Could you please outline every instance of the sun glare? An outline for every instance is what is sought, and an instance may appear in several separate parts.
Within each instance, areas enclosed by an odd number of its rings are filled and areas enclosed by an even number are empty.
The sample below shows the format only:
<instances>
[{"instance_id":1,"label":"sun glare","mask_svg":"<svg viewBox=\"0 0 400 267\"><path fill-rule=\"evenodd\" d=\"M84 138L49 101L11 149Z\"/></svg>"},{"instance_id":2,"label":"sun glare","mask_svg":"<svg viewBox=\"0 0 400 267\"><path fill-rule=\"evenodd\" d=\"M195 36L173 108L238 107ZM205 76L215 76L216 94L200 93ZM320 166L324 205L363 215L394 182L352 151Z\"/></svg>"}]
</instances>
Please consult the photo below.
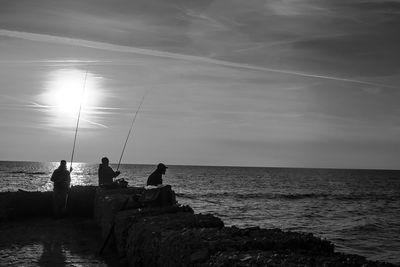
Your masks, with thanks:
<instances>
[{"instance_id":1,"label":"sun glare","mask_svg":"<svg viewBox=\"0 0 400 267\"><path fill-rule=\"evenodd\" d=\"M56 118L57 119L61 118L65 121L77 120L76 119L79 113L80 105L81 107L81 118L89 119L91 109L99 104L100 96L100 87L99 78L100 78L89 72L86 75L86 71L73 69L74 70L58 70L50 74L50 77L46 85L46 91L42 96L42 100ZM85 82L85 75L86 77L86 83Z\"/></svg>"}]
</instances>

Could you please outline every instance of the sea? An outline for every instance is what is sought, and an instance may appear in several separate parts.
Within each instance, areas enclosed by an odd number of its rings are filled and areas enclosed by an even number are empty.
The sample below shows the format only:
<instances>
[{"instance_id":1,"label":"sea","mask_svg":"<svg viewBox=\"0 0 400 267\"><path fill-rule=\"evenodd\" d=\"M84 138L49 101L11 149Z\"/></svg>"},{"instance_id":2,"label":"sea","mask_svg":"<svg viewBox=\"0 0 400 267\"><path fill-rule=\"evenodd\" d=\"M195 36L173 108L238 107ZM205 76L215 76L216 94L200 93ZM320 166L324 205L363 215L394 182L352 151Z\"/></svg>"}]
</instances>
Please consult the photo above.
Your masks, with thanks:
<instances>
[{"instance_id":1,"label":"sea","mask_svg":"<svg viewBox=\"0 0 400 267\"><path fill-rule=\"evenodd\" d=\"M221 218L226 226L276 228L293 231L309 232L319 237L328 239L334 243L336 251L361 255L371 260L377 260L400 264L400 170L317 169L303 168L231 167L199 166L178 166L174 165L169 167L163 179L165 184L170 184L176 193L178 202L184 205L190 205L196 213L211 213ZM52 171L59 166L58 162L49 163L0 161L0 191L16 191L20 189L32 191L41 191L52 190L50 179ZM155 165L145 165L125 164L120 166L121 175L119 177L128 181L130 186L144 186L149 174L155 169ZM72 185L97 185L97 174L98 164L73 163ZM116 165L110 164L115 169Z\"/></svg>"}]
</instances>

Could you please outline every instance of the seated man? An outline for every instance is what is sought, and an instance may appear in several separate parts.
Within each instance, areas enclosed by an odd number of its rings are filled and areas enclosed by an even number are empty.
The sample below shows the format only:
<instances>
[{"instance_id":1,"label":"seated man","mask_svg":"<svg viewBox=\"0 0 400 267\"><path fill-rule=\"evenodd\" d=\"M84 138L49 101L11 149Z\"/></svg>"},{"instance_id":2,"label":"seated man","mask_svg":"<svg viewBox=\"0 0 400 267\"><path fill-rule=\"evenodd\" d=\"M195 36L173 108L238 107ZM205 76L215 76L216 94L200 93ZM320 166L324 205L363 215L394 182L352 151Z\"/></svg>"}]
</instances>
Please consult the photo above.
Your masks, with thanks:
<instances>
[{"instance_id":1,"label":"seated man","mask_svg":"<svg viewBox=\"0 0 400 267\"><path fill-rule=\"evenodd\" d=\"M147 181L147 185L150 185L155 186L160 185L163 183L162 179L162 175L165 174L167 167L163 163L159 163L157 166L157 169L149 176Z\"/></svg>"},{"instance_id":2,"label":"seated man","mask_svg":"<svg viewBox=\"0 0 400 267\"><path fill-rule=\"evenodd\" d=\"M113 178L118 176L120 173L119 171L115 171L114 173L113 169L109 166L109 160L107 157L103 157L101 161L102 161L102 164L99 165L98 174L98 179L99 177L98 183L99 181L99 186L108 188L112 187L116 187L118 186L114 183Z\"/></svg>"}]
</instances>

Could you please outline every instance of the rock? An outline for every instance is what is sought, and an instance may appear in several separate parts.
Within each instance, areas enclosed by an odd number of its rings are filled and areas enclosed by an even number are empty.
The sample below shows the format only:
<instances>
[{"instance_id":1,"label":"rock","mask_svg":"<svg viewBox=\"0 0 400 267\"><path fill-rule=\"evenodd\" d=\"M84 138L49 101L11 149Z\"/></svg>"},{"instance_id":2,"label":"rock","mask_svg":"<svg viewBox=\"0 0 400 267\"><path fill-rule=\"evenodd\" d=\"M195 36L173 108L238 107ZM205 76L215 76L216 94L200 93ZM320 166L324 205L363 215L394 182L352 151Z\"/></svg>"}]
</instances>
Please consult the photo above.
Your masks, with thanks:
<instances>
[{"instance_id":1,"label":"rock","mask_svg":"<svg viewBox=\"0 0 400 267\"><path fill-rule=\"evenodd\" d=\"M105 239L109 233L112 227L115 218L118 212L131 206L136 208L137 203L134 197L143 191L143 188L137 188L129 188L107 189L98 188L98 189L95 195L94 204L94 218L97 224L101 227L102 231L102 238Z\"/></svg>"},{"instance_id":2,"label":"rock","mask_svg":"<svg viewBox=\"0 0 400 267\"><path fill-rule=\"evenodd\" d=\"M149 216L162 215L160 214L183 212L187 212L193 214L193 210L187 206L170 206L172 207L156 208L149 208L143 209L141 208L122 211L118 213L115 218L115 229L114 229L117 246L117 251L121 257L126 255L126 242L130 228L141 218Z\"/></svg>"},{"instance_id":3,"label":"rock","mask_svg":"<svg viewBox=\"0 0 400 267\"><path fill-rule=\"evenodd\" d=\"M21 190L15 192L0 192L0 220L6 220L21 219L42 216L52 216L53 212L52 208L53 202L53 192L49 191L45 192L33 192ZM93 215L93 203L96 186L74 186L70 188L67 204L67 212L69 216L92 217Z\"/></svg>"},{"instance_id":4,"label":"rock","mask_svg":"<svg viewBox=\"0 0 400 267\"><path fill-rule=\"evenodd\" d=\"M204 229L207 227L217 230L223 227L222 221L218 218L212 215L194 214L190 212L177 212L138 218L136 218L129 231L127 242L127 257L131 265L140 266L168 266L184 266L191 262L190 256L199 250L208 249L207 247L201 245L195 246L182 237L184 233L193 228ZM192 249L185 250L188 246ZM195 237L192 241L196 241Z\"/></svg>"},{"instance_id":5,"label":"rock","mask_svg":"<svg viewBox=\"0 0 400 267\"><path fill-rule=\"evenodd\" d=\"M128 188L107 189L97 188L96 193L94 199L94 208L93 212L94 214L94 218L99 225L101 225L102 218L105 216L108 217L114 217L117 212L121 209L125 201L130 197L139 195L143 192L144 188L140 187L130 187ZM108 207L109 210L105 212L104 207L105 205L112 206L112 208ZM112 212L112 214L108 213Z\"/></svg>"},{"instance_id":6,"label":"rock","mask_svg":"<svg viewBox=\"0 0 400 267\"><path fill-rule=\"evenodd\" d=\"M67 203L68 215L71 216L88 217L92 218L94 209L94 202L97 186L73 186L70 190Z\"/></svg>"},{"instance_id":7,"label":"rock","mask_svg":"<svg viewBox=\"0 0 400 267\"><path fill-rule=\"evenodd\" d=\"M166 194L160 198L161 191L153 195L154 199L145 193L143 188L98 189L94 187L72 187L69 198L69 215L78 216L89 216L93 215L101 230L104 239L110 231L122 263L132 266L161 266L166 267L195 266L299 266L390 267L396 266L389 263L370 261L360 256L334 252L334 246L330 241L318 238L308 233L284 231L277 229L263 229L258 227L240 228L234 226L225 228L222 220L211 214L195 214L189 206L180 206L175 204L173 191L169 187L165 187ZM51 216L52 192L8 192L0 194L0 220L24 218L31 216Z\"/></svg>"},{"instance_id":8,"label":"rock","mask_svg":"<svg viewBox=\"0 0 400 267\"><path fill-rule=\"evenodd\" d=\"M193 253L189 256L189 260L191 264L198 263L198 262L202 262L206 261L209 257L209 253L208 249L203 248L203 249L198 250Z\"/></svg>"},{"instance_id":9,"label":"rock","mask_svg":"<svg viewBox=\"0 0 400 267\"><path fill-rule=\"evenodd\" d=\"M176 200L174 191L172 190L170 185L165 185L160 187L149 189L145 189L142 194L139 200L145 207L161 207L172 206L176 204Z\"/></svg>"}]
</instances>

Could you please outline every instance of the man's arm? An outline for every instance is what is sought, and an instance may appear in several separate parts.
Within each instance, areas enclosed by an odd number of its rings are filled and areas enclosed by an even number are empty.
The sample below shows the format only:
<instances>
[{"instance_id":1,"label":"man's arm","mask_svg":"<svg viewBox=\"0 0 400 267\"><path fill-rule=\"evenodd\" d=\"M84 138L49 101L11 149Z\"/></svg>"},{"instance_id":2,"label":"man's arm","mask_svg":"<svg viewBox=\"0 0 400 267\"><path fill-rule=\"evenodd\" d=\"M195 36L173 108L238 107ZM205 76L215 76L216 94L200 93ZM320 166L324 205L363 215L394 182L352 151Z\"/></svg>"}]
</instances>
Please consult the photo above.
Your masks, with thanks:
<instances>
[{"instance_id":1,"label":"man's arm","mask_svg":"<svg viewBox=\"0 0 400 267\"><path fill-rule=\"evenodd\" d=\"M114 177L113 175L114 178L118 176L119 174L120 176L120 171L114 171L116 172L112 171L114 172Z\"/></svg>"},{"instance_id":2,"label":"man's arm","mask_svg":"<svg viewBox=\"0 0 400 267\"><path fill-rule=\"evenodd\" d=\"M109 166L108 165L107 172L107 176L113 178L117 177L120 173L119 171L115 171Z\"/></svg>"},{"instance_id":3,"label":"man's arm","mask_svg":"<svg viewBox=\"0 0 400 267\"><path fill-rule=\"evenodd\" d=\"M50 181L51 180L53 182L55 182L57 173L57 170L53 171Z\"/></svg>"}]
</instances>

